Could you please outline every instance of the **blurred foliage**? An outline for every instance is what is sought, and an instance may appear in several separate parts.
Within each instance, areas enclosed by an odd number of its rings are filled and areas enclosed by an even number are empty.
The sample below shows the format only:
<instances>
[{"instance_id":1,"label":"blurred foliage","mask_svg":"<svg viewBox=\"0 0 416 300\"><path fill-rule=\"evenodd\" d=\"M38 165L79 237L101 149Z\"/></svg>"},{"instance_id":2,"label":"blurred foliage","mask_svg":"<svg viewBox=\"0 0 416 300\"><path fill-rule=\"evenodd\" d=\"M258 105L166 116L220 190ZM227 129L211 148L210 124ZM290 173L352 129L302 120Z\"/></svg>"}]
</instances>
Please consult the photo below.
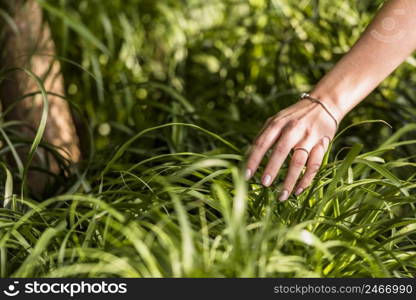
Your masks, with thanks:
<instances>
[{"instance_id":1,"label":"blurred foliage","mask_svg":"<svg viewBox=\"0 0 416 300\"><path fill-rule=\"evenodd\" d=\"M184 121L207 127L232 139L241 147L246 147L267 117L297 100L299 93L310 89L356 41L383 1L326 1L252 0L248 1L228 0L192 0L188 1L142 0L117 1L79 0L42 1L50 19L61 56L80 63L82 67L92 73L82 72L74 64L63 64L69 95L82 106L98 133L97 143L98 149L107 148L109 141L117 143L127 135L147 127L169 121ZM410 57L406 63L387 80L346 118L343 125L366 119L384 119L396 129L415 119L415 59ZM371 124L358 131L349 133L351 139L363 142L366 146L377 144L391 134L390 129ZM188 146L184 136L172 138L171 146L178 151ZM90 35L103 44L94 43ZM78 29L82 24L86 32ZM372 134L376 130L379 134Z\"/></svg>"}]
</instances>

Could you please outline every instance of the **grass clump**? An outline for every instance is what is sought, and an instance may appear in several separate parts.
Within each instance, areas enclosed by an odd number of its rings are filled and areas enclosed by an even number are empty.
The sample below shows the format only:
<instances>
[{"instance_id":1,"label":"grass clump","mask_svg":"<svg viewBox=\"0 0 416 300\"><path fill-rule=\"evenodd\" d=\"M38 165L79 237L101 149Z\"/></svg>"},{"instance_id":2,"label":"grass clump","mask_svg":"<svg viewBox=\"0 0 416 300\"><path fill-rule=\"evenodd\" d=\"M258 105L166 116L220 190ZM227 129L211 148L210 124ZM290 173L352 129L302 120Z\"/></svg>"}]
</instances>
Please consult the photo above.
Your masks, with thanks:
<instances>
[{"instance_id":1,"label":"grass clump","mask_svg":"<svg viewBox=\"0 0 416 300\"><path fill-rule=\"evenodd\" d=\"M405 158L390 162L383 159L383 154L412 141L398 141L404 131L416 129L416 125L409 125L384 144L370 152L360 153L362 145L356 144L347 150L344 159L328 160L321 169L313 186L298 198L282 204L277 201L277 187L265 188L255 182L247 183L242 177L239 166L244 156L218 136L193 125L174 123L147 130L120 147L108 164L88 180L84 179L77 193L56 196L39 203L14 195L8 207L0 209L1 231L0 248L3 276L40 276L65 277L69 276L176 277L188 276L227 277L315 276L332 277L414 277L416 252L415 235L414 178L400 178L392 173L399 168L414 169L415 165ZM185 152L156 155L126 166L121 153L140 145L140 138L164 129L172 130L176 127L182 129L190 126L201 139L218 140L223 146L204 153Z\"/></svg>"}]
</instances>

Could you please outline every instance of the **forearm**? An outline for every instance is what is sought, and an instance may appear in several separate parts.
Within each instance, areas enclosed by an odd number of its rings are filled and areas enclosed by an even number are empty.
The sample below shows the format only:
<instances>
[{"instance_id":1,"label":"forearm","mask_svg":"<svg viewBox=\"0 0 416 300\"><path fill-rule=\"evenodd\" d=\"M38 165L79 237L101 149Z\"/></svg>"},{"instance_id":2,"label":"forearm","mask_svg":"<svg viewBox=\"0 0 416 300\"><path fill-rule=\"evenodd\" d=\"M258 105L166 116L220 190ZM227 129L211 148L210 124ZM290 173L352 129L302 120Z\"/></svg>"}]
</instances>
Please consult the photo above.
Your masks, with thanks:
<instances>
[{"instance_id":1,"label":"forearm","mask_svg":"<svg viewBox=\"0 0 416 300\"><path fill-rule=\"evenodd\" d=\"M416 0L389 0L383 7L355 45L319 82L311 93L315 97L319 98L332 108L339 121L372 91L413 52L416 47Z\"/></svg>"}]
</instances>

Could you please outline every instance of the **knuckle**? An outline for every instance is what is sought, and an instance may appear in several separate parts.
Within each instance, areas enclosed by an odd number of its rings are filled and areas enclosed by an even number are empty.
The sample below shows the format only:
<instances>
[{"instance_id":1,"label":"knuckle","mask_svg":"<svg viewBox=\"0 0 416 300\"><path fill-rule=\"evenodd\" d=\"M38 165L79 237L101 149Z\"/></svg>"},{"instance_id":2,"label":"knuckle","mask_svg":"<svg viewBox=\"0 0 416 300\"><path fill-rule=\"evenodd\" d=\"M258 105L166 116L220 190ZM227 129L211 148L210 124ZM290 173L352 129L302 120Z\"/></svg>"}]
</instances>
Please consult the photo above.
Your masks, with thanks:
<instances>
[{"instance_id":1,"label":"knuckle","mask_svg":"<svg viewBox=\"0 0 416 300\"><path fill-rule=\"evenodd\" d=\"M284 144L278 144L277 146L276 144L275 151L278 154L284 154L287 150L287 146Z\"/></svg>"},{"instance_id":2,"label":"knuckle","mask_svg":"<svg viewBox=\"0 0 416 300\"><path fill-rule=\"evenodd\" d=\"M318 172L320 168L320 164L318 163L314 163L310 165L310 173L314 175Z\"/></svg>"},{"instance_id":3,"label":"knuckle","mask_svg":"<svg viewBox=\"0 0 416 300\"><path fill-rule=\"evenodd\" d=\"M329 137L326 136L322 138L321 141L322 146L324 149L325 152L328 148L330 142Z\"/></svg>"},{"instance_id":4,"label":"knuckle","mask_svg":"<svg viewBox=\"0 0 416 300\"><path fill-rule=\"evenodd\" d=\"M321 141L317 143L314 148L315 148L315 150L319 153L325 152L324 146L322 142Z\"/></svg>"},{"instance_id":5,"label":"knuckle","mask_svg":"<svg viewBox=\"0 0 416 300\"><path fill-rule=\"evenodd\" d=\"M289 129L293 129L297 127L299 124L299 120L297 119L293 119L289 121L287 125L287 126Z\"/></svg>"},{"instance_id":6,"label":"knuckle","mask_svg":"<svg viewBox=\"0 0 416 300\"><path fill-rule=\"evenodd\" d=\"M263 138L259 138L254 141L254 146L258 148L260 148L264 147L264 145L265 143Z\"/></svg>"},{"instance_id":7,"label":"knuckle","mask_svg":"<svg viewBox=\"0 0 416 300\"><path fill-rule=\"evenodd\" d=\"M305 130L305 135L309 137L313 135L313 131L310 127L306 127Z\"/></svg>"},{"instance_id":8,"label":"knuckle","mask_svg":"<svg viewBox=\"0 0 416 300\"><path fill-rule=\"evenodd\" d=\"M303 167L305 163L304 159L298 157L294 157L292 160L293 166L297 168L299 168Z\"/></svg>"},{"instance_id":9,"label":"knuckle","mask_svg":"<svg viewBox=\"0 0 416 300\"><path fill-rule=\"evenodd\" d=\"M302 188L303 191L307 190L310 186L312 184L309 182L304 182L304 183L297 188L297 189Z\"/></svg>"},{"instance_id":10,"label":"knuckle","mask_svg":"<svg viewBox=\"0 0 416 300\"><path fill-rule=\"evenodd\" d=\"M273 127L278 127L278 126L282 125L282 120L277 118L273 118L270 123Z\"/></svg>"}]
</instances>

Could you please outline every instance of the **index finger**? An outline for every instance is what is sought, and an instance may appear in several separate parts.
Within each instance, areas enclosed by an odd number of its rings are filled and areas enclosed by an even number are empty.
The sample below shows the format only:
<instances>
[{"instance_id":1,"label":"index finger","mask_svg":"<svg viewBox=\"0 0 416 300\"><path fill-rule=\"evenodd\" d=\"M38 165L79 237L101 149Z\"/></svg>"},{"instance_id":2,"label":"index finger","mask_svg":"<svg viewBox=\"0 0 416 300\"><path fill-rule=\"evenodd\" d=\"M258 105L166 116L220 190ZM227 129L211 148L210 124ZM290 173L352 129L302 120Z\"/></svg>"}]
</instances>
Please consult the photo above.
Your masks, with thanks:
<instances>
[{"instance_id":1,"label":"index finger","mask_svg":"<svg viewBox=\"0 0 416 300\"><path fill-rule=\"evenodd\" d=\"M276 141L281 133L282 129L282 121L278 120L271 120L268 125L266 129L257 137L252 146L249 157L247 161L246 170L246 179L249 179L256 171L263 157L267 151Z\"/></svg>"}]
</instances>

